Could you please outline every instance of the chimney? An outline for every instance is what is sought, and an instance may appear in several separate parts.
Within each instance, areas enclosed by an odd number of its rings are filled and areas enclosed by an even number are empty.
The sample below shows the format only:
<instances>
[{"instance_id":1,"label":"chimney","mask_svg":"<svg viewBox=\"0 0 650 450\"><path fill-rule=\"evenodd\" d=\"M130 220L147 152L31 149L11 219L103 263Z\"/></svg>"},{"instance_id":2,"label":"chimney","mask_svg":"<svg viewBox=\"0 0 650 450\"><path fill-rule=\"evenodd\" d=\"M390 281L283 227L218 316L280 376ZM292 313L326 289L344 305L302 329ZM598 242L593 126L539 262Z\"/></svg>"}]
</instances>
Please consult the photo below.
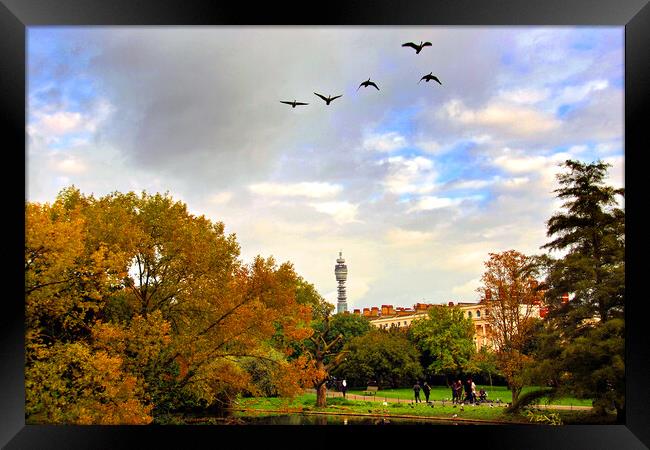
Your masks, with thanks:
<instances>
[{"instance_id":1,"label":"chimney","mask_svg":"<svg viewBox=\"0 0 650 450\"><path fill-rule=\"evenodd\" d=\"M372 307L370 316L378 316L379 314L379 308L377 307Z\"/></svg>"},{"instance_id":2,"label":"chimney","mask_svg":"<svg viewBox=\"0 0 650 450\"><path fill-rule=\"evenodd\" d=\"M394 308L393 310L393 305L387 305L388 311L388 315L394 315L395 313Z\"/></svg>"},{"instance_id":3,"label":"chimney","mask_svg":"<svg viewBox=\"0 0 650 450\"><path fill-rule=\"evenodd\" d=\"M370 309L368 308L363 308L363 315L366 316L370 316Z\"/></svg>"},{"instance_id":4,"label":"chimney","mask_svg":"<svg viewBox=\"0 0 650 450\"><path fill-rule=\"evenodd\" d=\"M358 315L362 314L361 313L360 309L354 309L353 314Z\"/></svg>"},{"instance_id":5,"label":"chimney","mask_svg":"<svg viewBox=\"0 0 650 450\"><path fill-rule=\"evenodd\" d=\"M453 307L454 306L454 302L453 301L449 301L448 304L449 307Z\"/></svg>"}]
</instances>

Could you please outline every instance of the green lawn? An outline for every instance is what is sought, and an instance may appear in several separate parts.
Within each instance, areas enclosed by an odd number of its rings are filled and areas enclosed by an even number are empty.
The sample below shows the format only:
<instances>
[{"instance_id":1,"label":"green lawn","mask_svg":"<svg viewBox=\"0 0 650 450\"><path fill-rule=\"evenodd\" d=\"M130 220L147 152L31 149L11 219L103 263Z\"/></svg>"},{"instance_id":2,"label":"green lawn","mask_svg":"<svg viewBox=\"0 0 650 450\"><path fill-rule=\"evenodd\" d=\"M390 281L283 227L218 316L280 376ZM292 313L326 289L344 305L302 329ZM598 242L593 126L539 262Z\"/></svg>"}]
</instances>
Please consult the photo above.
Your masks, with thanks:
<instances>
[{"instance_id":1,"label":"green lawn","mask_svg":"<svg viewBox=\"0 0 650 450\"><path fill-rule=\"evenodd\" d=\"M482 387L488 392L488 399L496 402L499 398L503 403L508 403L512 401L512 395L506 386L491 386L477 385L477 393ZM414 391L409 388L400 388L398 389L385 389L379 390L376 394L378 398L397 398L405 400L414 400ZM446 400L451 401L451 389L445 386L432 386L430 396L430 400ZM563 405L586 406L592 406L592 401L588 399L563 398L563 399L554 400L551 404ZM347 391L352 394L364 395L364 390L354 389ZM525 387L522 392L523 393L536 389L536 387ZM548 401L542 398L538 403L543 404ZM424 393L420 392L421 399L424 399Z\"/></svg>"},{"instance_id":2,"label":"green lawn","mask_svg":"<svg viewBox=\"0 0 650 450\"><path fill-rule=\"evenodd\" d=\"M386 406L381 402L351 400L340 398L327 398L327 407L318 409L315 405L316 394L309 393L298 396L292 400L277 398L248 398L240 399L235 407L257 410L277 410L283 413L295 413L315 411L322 412L391 415L406 415L424 417L437 417L451 419L455 413L458 418L488 420L503 420L524 422L525 418L503 416L504 407L475 406L465 406L462 412L459 407L454 407L450 404L443 407L437 405L432 407L423 403L415 405L407 403L396 403L388 401Z\"/></svg>"},{"instance_id":3,"label":"green lawn","mask_svg":"<svg viewBox=\"0 0 650 450\"><path fill-rule=\"evenodd\" d=\"M233 407L246 409L250 411L234 413L237 415L246 415L257 414L264 415L318 412L346 413L351 414L402 415L451 419L455 416L462 419L473 419L509 422L528 423L527 417L521 415L513 416L505 414L505 407L496 407L492 408L487 405L473 406L465 405L462 411L457 407L448 404L444 406L437 404L433 407L425 404L397 403L388 400L386 406L381 402L377 402L345 399L338 397L327 399L327 407L318 409L315 405L316 397L315 393L307 393L298 396L293 399L260 397L254 398L240 398ZM616 416L600 417L593 416L591 411L578 411L558 410L552 412L559 415L565 424L576 423L612 423ZM263 412L271 410L279 411L275 413ZM541 415L549 413L540 411ZM399 391L405 392L408 390L404 389Z\"/></svg>"}]
</instances>

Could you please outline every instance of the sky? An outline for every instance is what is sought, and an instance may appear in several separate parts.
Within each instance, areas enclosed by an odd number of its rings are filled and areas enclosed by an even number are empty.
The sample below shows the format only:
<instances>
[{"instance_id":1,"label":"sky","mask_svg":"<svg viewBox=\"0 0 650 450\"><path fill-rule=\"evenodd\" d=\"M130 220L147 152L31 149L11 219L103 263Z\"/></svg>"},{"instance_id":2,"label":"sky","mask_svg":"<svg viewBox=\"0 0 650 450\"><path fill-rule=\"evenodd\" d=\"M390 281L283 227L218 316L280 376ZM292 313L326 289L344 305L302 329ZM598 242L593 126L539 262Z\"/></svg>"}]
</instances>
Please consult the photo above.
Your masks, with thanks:
<instances>
[{"instance_id":1,"label":"sky","mask_svg":"<svg viewBox=\"0 0 650 450\"><path fill-rule=\"evenodd\" d=\"M191 213L225 223L226 233L236 233L244 263L258 255L288 262L330 302L336 304L335 260L341 250L348 266L348 309L382 305L411 306L418 302L479 301L478 287L490 252L512 250L538 255L546 241L546 221L562 206L553 192L558 186L555 177L566 158L589 162L601 160L611 164L607 184L624 186L623 27L266 27L28 27L26 201L51 203L62 188L73 185L88 195L102 196L114 191L167 192L187 205ZM432 42L418 54L402 42ZM328 106L313 93L342 96ZM431 71L443 84L417 82ZM294 108L279 102L295 100L310 104ZM369 77L380 89L359 87Z\"/></svg>"}]
</instances>

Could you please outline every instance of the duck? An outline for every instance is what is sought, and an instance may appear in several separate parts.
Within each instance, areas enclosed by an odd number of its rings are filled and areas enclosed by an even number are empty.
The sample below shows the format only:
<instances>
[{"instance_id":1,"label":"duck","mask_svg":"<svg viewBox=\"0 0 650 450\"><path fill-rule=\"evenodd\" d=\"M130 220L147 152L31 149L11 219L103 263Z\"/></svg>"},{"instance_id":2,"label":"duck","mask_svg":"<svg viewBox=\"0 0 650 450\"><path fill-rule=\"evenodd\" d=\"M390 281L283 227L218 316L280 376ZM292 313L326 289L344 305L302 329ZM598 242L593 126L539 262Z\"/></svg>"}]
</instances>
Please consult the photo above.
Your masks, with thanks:
<instances>
[{"instance_id":1,"label":"duck","mask_svg":"<svg viewBox=\"0 0 650 450\"><path fill-rule=\"evenodd\" d=\"M314 94L324 100L328 106L333 100L334 100L343 96L341 95L340 95L332 97L331 95L327 97L324 96L318 93L314 92Z\"/></svg>"},{"instance_id":2,"label":"duck","mask_svg":"<svg viewBox=\"0 0 650 450\"><path fill-rule=\"evenodd\" d=\"M418 83L418 84L423 80L428 83L428 82L432 80L438 82L441 86L442 84L438 78L432 74L432 71L431 73L426 75L422 77Z\"/></svg>"},{"instance_id":3,"label":"duck","mask_svg":"<svg viewBox=\"0 0 650 450\"><path fill-rule=\"evenodd\" d=\"M431 42L425 42L421 41L419 45L412 42L409 42L402 44L402 47L409 47L413 48L416 52L416 54L419 54L424 47L428 46L432 46Z\"/></svg>"}]
</instances>

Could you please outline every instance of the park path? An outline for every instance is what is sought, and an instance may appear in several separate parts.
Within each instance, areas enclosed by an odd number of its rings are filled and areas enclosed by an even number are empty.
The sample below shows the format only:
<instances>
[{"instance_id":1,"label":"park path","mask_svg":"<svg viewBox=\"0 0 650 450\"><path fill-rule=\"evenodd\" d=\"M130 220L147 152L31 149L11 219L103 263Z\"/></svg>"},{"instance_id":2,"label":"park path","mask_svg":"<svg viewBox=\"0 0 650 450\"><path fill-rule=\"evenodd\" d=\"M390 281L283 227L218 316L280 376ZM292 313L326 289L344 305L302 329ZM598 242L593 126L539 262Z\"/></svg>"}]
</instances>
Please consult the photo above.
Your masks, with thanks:
<instances>
[{"instance_id":1,"label":"park path","mask_svg":"<svg viewBox=\"0 0 650 450\"><path fill-rule=\"evenodd\" d=\"M360 395L347 393L345 398L352 400L373 401L378 402L403 403L407 404L411 403L415 403L415 399L403 399L385 396L386 395ZM562 405L552 405L540 404L535 406L541 409L577 410L591 410L592 406ZM326 394L328 398L343 398L343 393L341 392L328 390ZM450 401L432 400L430 403L443 406L452 404ZM487 404L492 404L496 407L505 407L506 403L501 403L499 404L490 402ZM316 389L305 389L305 392L316 393Z\"/></svg>"}]
</instances>

